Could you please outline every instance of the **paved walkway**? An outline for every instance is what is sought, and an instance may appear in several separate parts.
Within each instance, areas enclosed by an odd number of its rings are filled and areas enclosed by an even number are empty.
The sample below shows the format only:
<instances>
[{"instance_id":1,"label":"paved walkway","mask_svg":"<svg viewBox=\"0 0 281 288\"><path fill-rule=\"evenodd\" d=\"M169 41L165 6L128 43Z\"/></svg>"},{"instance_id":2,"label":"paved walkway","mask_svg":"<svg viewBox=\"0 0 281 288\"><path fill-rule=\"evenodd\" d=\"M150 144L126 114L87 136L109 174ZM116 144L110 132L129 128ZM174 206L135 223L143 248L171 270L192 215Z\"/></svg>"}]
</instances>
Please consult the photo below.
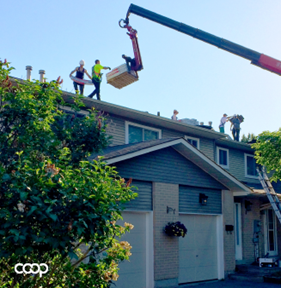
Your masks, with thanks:
<instances>
[{"instance_id":1,"label":"paved walkway","mask_svg":"<svg viewBox=\"0 0 281 288\"><path fill-rule=\"evenodd\" d=\"M281 287L281 284L261 283L248 282L233 280L227 280L225 281L215 281L202 283L183 285L178 286L181 288L241 288L239 287L246 288L274 288Z\"/></svg>"}]
</instances>

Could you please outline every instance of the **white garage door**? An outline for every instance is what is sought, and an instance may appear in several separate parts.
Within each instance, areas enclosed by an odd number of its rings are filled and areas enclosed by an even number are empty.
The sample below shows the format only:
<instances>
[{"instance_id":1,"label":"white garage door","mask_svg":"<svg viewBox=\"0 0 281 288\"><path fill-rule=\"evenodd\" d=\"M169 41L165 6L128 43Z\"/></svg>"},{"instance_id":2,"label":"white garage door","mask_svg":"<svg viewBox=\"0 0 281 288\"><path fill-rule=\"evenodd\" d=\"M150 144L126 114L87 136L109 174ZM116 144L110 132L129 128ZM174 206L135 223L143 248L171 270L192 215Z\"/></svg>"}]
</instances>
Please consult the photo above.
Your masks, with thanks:
<instances>
[{"instance_id":1,"label":"white garage door","mask_svg":"<svg viewBox=\"0 0 281 288\"><path fill-rule=\"evenodd\" d=\"M117 282L114 282L118 288L146 288L146 225L146 221L147 213L137 213L125 212L122 214L124 221L117 222L121 226L125 221L134 225L134 229L130 233L126 233L121 239L123 241L128 241L132 247L131 251L130 262L126 261L122 262L119 266L119 277ZM111 286L115 287L114 285Z\"/></svg>"},{"instance_id":2,"label":"white garage door","mask_svg":"<svg viewBox=\"0 0 281 288\"><path fill-rule=\"evenodd\" d=\"M184 238L180 237L179 242L179 283L184 283L218 279L218 264L217 241L217 231L216 226L217 216L181 215L180 215L179 219L186 227L189 230Z\"/></svg>"}]
</instances>

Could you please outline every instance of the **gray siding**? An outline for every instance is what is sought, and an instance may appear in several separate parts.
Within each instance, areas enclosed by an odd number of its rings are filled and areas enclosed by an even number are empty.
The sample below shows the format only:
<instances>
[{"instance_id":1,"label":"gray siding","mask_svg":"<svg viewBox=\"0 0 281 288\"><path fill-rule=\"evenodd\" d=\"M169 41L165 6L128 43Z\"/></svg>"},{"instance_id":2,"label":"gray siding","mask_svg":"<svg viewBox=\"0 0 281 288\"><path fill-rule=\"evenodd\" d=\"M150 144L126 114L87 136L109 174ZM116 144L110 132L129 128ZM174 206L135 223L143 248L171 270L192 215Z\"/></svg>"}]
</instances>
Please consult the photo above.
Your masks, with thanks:
<instances>
[{"instance_id":1,"label":"gray siding","mask_svg":"<svg viewBox=\"0 0 281 288\"><path fill-rule=\"evenodd\" d=\"M251 183L260 183L258 179L255 179L248 177L245 176L245 166L244 153L243 151L231 148L227 148L229 149L229 172L235 177L239 180L244 182ZM245 152L248 154L251 154L247 152Z\"/></svg>"},{"instance_id":2,"label":"gray siding","mask_svg":"<svg viewBox=\"0 0 281 288\"><path fill-rule=\"evenodd\" d=\"M200 138L200 151L201 151L207 156L211 159L214 160L214 146L215 148L214 142L213 140L204 138Z\"/></svg>"},{"instance_id":3,"label":"gray siding","mask_svg":"<svg viewBox=\"0 0 281 288\"><path fill-rule=\"evenodd\" d=\"M112 137L111 141L110 146L120 145L124 145L125 143L125 120L121 118L117 117L113 115L108 115L107 117L106 115L108 125L107 130L107 134Z\"/></svg>"},{"instance_id":4,"label":"gray siding","mask_svg":"<svg viewBox=\"0 0 281 288\"><path fill-rule=\"evenodd\" d=\"M126 119L115 116L111 114L111 115L106 116L108 123L107 134L113 137L110 146L121 145L125 144L125 122L126 120L136 124L147 126L147 124L144 124L139 122L135 122L129 119ZM179 132L163 128L156 126L151 125L147 127L150 127L160 129L162 130L162 138L178 137L182 137L187 136L198 138L200 139L200 151L201 151L207 156L213 160L214 160L214 147L213 140L205 138L200 138L197 136L186 134Z\"/></svg>"},{"instance_id":5,"label":"gray siding","mask_svg":"<svg viewBox=\"0 0 281 288\"><path fill-rule=\"evenodd\" d=\"M133 180L131 186L137 187L132 189L134 192L138 193L138 197L124 204L126 209L139 210L151 211L153 209L152 202L152 183L148 182Z\"/></svg>"},{"instance_id":6,"label":"gray siding","mask_svg":"<svg viewBox=\"0 0 281 288\"><path fill-rule=\"evenodd\" d=\"M200 148L199 150L201 151L207 156L213 160L214 160L214 144L213 140L205 138L203 138L189 134L185 134L178 132L166 129L162 129L162 138L177 137L181 137L188 136L200 139Z\"/></svg>"},{"instance_id":7,"label":"gray siding","mask_svg":"<svg viewBox=\"0 0 281 288\"><path fill-rule=\"evenodd\" d=\"M198 187L212 188L217 189L227 189L208 174L174 150L173 148L169 147L127 160L115 164L120 175L125 178L132 178L138 180L166 183L188 185Z\"/></svg>"},{"instance_id":8,"label":"gray siding","mask_svg":"<svg viewBox=\"0 0 281 288\"><path fill-rule=\"evenodd\" d=\"M213 189L209 189L199 188L179 185L179 212L194 213L199 213L206 214L204 213L213 214L221 214L222 212L221 194L221 190ZM199 203L199 194L202 193L208 196L207 204L208 205L204 206Z\"/></svg>"},{"instance_id":9,"label":"gray siding","mask_svg":"<svg viewBox=\"0 0 281 288\"><path fill-rule=\"evenodd\" d=\"M180 137L184 137L184 134L179 132L167 129L162 129L162 138Z\"/></svg>"}]
</instances>

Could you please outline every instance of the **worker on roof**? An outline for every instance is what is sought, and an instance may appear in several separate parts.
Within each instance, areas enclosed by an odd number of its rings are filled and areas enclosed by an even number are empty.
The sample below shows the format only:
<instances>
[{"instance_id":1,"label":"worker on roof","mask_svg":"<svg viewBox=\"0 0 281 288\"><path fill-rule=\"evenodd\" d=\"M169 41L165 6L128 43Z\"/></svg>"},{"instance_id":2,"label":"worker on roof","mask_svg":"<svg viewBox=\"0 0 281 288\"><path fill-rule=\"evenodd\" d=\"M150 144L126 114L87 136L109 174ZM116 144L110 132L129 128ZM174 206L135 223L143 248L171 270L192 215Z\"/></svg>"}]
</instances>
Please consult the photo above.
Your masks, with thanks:
<instances>
[{"instance_id":1,"label":"worker on roof","mask_svg":"<svg viewBox=\"0 0 281 288\"><path fill-rule=\"evenodd\" d=\"M87 71L84 67L85 63L84 60L81 60L79 63L80 67L77 67L71 72L69 76L71 77L74 72L76 72L76 76L75 77L80 79L84 79L84 74L85 74L91 79L92 79L90 75L89 75ZM83 95L84 89L84 84L78 83L74 80L73 82L75 91L77 95L79 93L78 88L78 86L79 84L80 94Z\"/></svg>"},{"instance_id":2,"label":"worker on roof","mask_svg":"<svg viewBox=\"0 0 281 288\"><path fill-rule=\"evenodd\" d=\"M234 114L234 115L230 120L231 124L230 131L232 127L232 132L233 138L235 141L239 141L240 127L240 123L244 121L241 120L244 119L242 115L242 119L239 115Z\"/></svg>"},{"instance_id":3,"label":"worker on roof","mask_svg":"<svg viewBox=\"0 0 281 288\"><path fill-rule=\"evenodd\" d=\"M111 68L109 67L105 67L100 64L100 60L96 60L95 63L95 64L92 68L92 83L94 84L95 88L95 90L87 97L93 98L94 95L97 95L97 100L101 100L100 97L100 84L102 80L101 76L103 75L100 73L102 69L107 70L107 69L111 70Z\"/></svg>"},{"instance_id":4,"label":"worker on roof","mask_svg":"<svg viewBox=\"0 0 281 288\"><path fill-rule=\"evenodd\" d=\"M224 112L223 116L220 121L219 129L221 133L225 133L224 127L226 122L230 120L229 119L232 117L227 117L227 114L225 113Z\"/></svg>"},{"instance_id":5,"label":"worker on roof","mask_svg":"<svg viewBox=\"0 0 281 288\"><path fill-rule=\"evenodd\" d=\"M175 109L173 112L173 114L171 118L172 120L177 121L178 120L177 115L180 113Z\"/></svg>"}]
</instances>

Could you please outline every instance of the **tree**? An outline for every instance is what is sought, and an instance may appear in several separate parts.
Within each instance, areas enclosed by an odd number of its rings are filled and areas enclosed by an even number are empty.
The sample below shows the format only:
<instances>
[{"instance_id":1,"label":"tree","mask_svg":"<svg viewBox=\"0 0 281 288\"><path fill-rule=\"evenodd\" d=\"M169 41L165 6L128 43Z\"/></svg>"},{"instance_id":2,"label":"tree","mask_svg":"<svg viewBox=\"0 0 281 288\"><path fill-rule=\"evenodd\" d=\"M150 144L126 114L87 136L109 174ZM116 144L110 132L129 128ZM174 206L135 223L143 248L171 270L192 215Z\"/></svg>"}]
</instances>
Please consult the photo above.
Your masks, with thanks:
<instances>
[{"instance_id":1,"label":"tree","mask_svg":"<svg viewBox=\"0 0 281 288\"><path fill-rule=\"evenodd\" d=\"M6 61L0 63L0 237L0 287L108 287L111 280L118 280L118 263L129 258L131 246L126 242L116 239L134 227L126 222L125 228L116 224L119 219L125 202L137 196L129 187L130 183L119 177L114 168L105 165L102 159L90 162L86 159L93 153L97 153L108 145L109 139L106 135L106 120L101 113L91 110L87 116L80 118L77 113L84 104L78 96L70 107L74 114L68 115L61 108L69 104L64 103L59 87L59 81L45 83L25 81L12 83L8 75L12 69ZM32 276L14 273L14 266L18 263L46 263L50 271L40 278L38 274ZM81 250L81 243L85 243L87 249Z\"/></svg>"},{"instance_id":2,"label":"tree","mask_svg":"<svg viewBox=\"0 0 281 288\"><path fill-rule=\"evenodd\" d=\"M248 133L247 137L244 133L242 136L241 142L248 143L256 139L256 136L252 133Z\"/></svg>"},{"instance_id":3,"label":"tree","mask_svg":"<svg viewBox=\"0 0 281 288\"><path fill-rule=\"evenodd\" d=\"M281 179L281 168L280 170L281 164L281 127L278 131L272 132L266 131L258 135L256 143L251 145L255 150L255 158L257 159L257 163L265 166L268 172L272 172L271 180L276 182Z\"/></svg>"}]
</instances>

